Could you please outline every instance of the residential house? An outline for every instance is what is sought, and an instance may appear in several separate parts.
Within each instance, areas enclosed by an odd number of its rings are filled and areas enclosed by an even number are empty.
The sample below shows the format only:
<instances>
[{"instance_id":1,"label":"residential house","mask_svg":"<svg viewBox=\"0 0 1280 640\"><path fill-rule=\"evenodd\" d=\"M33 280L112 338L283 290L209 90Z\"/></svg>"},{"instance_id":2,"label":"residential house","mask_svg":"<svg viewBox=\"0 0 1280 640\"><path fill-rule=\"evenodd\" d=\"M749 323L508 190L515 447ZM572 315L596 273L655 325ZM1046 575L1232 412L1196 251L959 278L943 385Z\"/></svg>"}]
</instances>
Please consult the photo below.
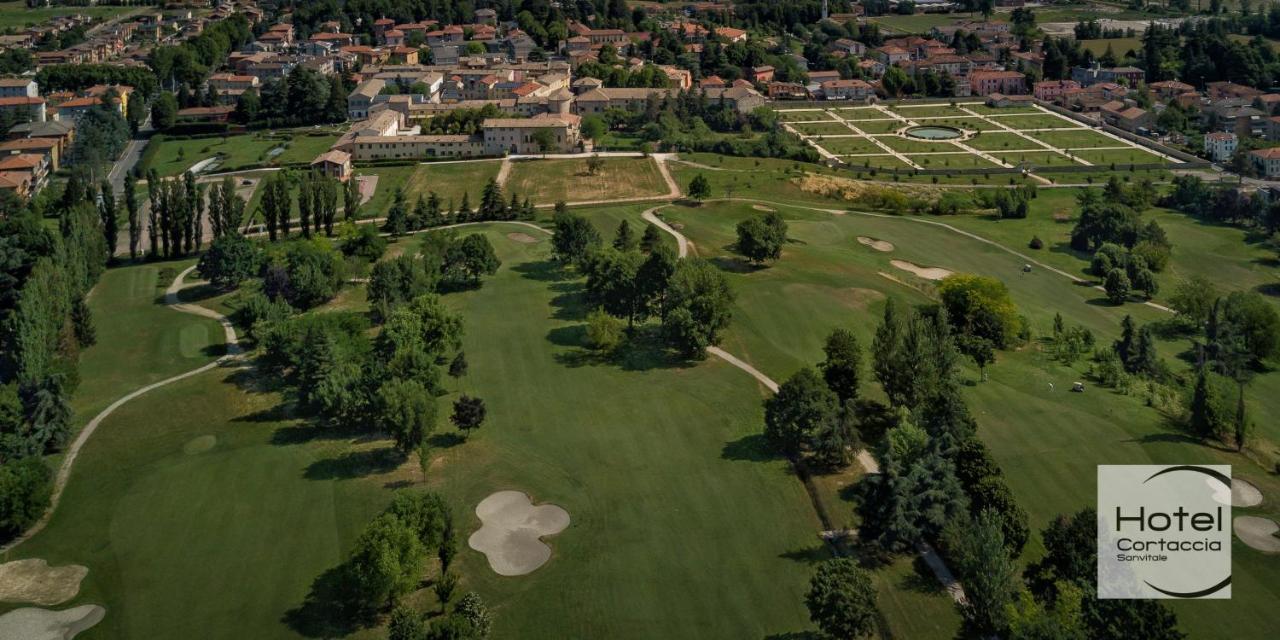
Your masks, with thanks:
<instances>
[{"instance_id":1,"label":"residential house","mask_svg":"<svg viewBox=\"0 0 1280 640\"><path fill-rule=\"evenodd\" d=\"M969 81L970 91L972 95L984 96L993 93L999 93L1007 95L1018 95L1026 93L1026 75L1020 72L1013 71L976 70L969 74Z\"/></svg>"},{"instance_id":2,"label":"residential house","mask_svg":"<svg viewBox=\"0 0 1280 640\"><path fill-rule=\"evenodd\" d=\"M331 149L314 159L310 164L311 168L319 171L322 175L339 180L344 182L348 180L352 172L352 161L350 153L337 149Z\"/></svg>"},{"instance_id":3,"label":"residential house","mask_svg":"<svg viewBox=\"0 0 1280 640\"><path fill-rule=\"evenodd\" d=\"M1253 150L1249 152L1249 158L1255 168L1261 176L1271 179L1280 178L1280 147L1274 147L1272 148Z\"/></svg>"},{"instance_id":4,"label":"residential house","mask_svg":"<svg viewBox=\"0 0 1280 640\"><path fill-rule=\"evenodd\" d=\"M1128 102L1114 101L1103 105L1100 109L1100 115L1105 123L1130 132L1135 132L1139 129L1149 127L1152 121L1151 114L1146 110L1137 107Z\"/></svg>"},{"instance_id":5,"label":"residential house","mask_svg":"<svg viewBox=\"0 0 1280 640\"><path fill-rule=\"evenodd\" d=\"M39 96L39 91L37 83L31 78L0 78L0 98L19 97L35 98Z\"/></svg>"},{"instance_id":6,"label":"residential house","mask_svg":"<svg viewBox=\"0 0 1280 640\"><path fill-rule=\"evenodd\" d=\"M1053 80L1049 81L1043 81L1035 83L1033 87L1033 94L1036 99L1048 102L1053 102L1060 98L1068 89L1079 89L1080 86L1078 82L1071 80Z\"/></svg>"},{"instance_id":7,"label":"residential house","mask_svg":"<svg viewBox=\"0 0 1280 640\"><path fill-rule=\"evenodd\" d=\"M0 142L0 155L39 154L48 156L48 164L51 171L56 171L60 168L61 152L61 144L59 140L52 138L18 138Z\"/></svg>"},{"instance_id":8,"label":"residential house","mask_svg":"<svg viewBox=\"0 0 1280 640\"><path fill-rule=\"evenodd\" d=\"M46 100L41 97L8 97L0 98L0 114L20 120L28 118L33 122L44 122L46 118Z\"/></svg>"},{"instance_id":9,"label":"residential house","mask_svg":"<svg viewBox=\"0 0 1280 640\"><path fill-rule=\"evenodd\" d=\"M826 100L865 100L875 95L875 90L873 86L865 81L858 79L850 79L846 80L830 80L820 84L821 92Z\"/></svg>"},{"instance_id":10,"label":"residential house","mask_svg":"<svg viewBox=\"0 0 1280 640\"><path fill-rule=\"evenodd\" d=\"M486 155L557 153L570 153L582 149L583 143L580 133L580 116L573 114L543 114L530 118L494 118L485 120L482 124L484 151ZM535 137L535 133L541 131L552 131L552 149L542 149Z\"/></svg>"},{"instance_id":11,"label":"residential house","mask_svg":"<svg viewBox=\"0 0 1280 640\"><path fill-rule=\"evenodd\" d=\"M1211 132L1203 136L1203 152L1216 162L1227 162L1236 151L1238 144L1237 134L1225 132Z\"/></svg>"}]
</instances>

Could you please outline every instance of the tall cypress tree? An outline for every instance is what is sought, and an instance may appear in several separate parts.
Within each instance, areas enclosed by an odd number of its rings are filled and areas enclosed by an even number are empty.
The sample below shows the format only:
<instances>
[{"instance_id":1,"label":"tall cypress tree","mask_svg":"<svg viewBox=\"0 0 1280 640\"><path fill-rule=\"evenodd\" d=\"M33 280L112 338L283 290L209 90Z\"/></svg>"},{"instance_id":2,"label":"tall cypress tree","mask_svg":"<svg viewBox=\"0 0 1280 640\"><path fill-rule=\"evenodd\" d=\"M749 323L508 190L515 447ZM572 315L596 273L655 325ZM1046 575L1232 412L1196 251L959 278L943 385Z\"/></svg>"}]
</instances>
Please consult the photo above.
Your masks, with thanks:
<instances>
[{"instance_id":1,"label":"tall cypress tree","mask_svg":"<svg viewBox=\"0 0 1280 640\"><path fill-rule=\"evenodd\" d=\"M117 206L112 186L108 181L104 180L100 186L100 201L99 208L104 238L106 242L108 259L114 259L119 235L119 224Z\"/></svg>"}]
</instances>

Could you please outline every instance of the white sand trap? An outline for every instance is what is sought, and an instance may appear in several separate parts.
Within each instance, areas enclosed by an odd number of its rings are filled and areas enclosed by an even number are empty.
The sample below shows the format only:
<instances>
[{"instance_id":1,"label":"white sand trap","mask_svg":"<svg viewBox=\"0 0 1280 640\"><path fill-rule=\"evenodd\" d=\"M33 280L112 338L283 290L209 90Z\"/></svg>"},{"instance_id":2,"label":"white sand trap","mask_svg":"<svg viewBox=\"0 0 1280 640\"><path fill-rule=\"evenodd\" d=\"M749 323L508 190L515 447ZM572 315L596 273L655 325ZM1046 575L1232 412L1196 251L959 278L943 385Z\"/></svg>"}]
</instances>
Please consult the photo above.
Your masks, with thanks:
<instances>
[{"instance_id":1,"label":"white sand trap","mask_svg":"<svg viewBox=\"0 0 1280 640\"><path fill-rule=\"evenodd\" d=\"M1218 481L1206 478L1206 482L1214 492L1213 499L1221 504L1229 504L1235 507L1249 507L1261 504L1262 500L1262 494L1255 486L1243 479L1233 478L1229 494L1224 486Z\"/></svg>"},{"instance_id":2,"label":"white sand trap","mask_svg":"<svg viewBox=\"0 0 1280 640\"><path fill-rule=\"evenodd\" d=\"M36 640L69 640L100 622L105 615L105 609L96 605L83 605L61 611L33 608L25 608L14 610L0 617L0 638L7 639Z\"/></svg>"},{"instance_id":3,"label":"white sand trap","mask_svg":"<svg viewBox=\"0 0 1280 640\"><path fill-rule=\"evenodd\" d=\"M883 252L890 252L894 250L894 245L890 242L863 236L858 236L858 242L875 250Z\"/></svg>"},{"instance_id":4,"label":"white sand trap","mask_svg":"<svg viewBox=\"0 0 1280 640\"><path fill-rule=\"evenodd\" d=\"M71 599L78 593L81 582L89 571L86 567L78 565L51 567L45 560L32 558L0 564L0 601L35 604L45 606L56 605Z\"/></svg>"},{"instance_id":5,"label":"white sand trap","mask_svg":"<svg viewBox=\"0 0 1280 640\"><path fill-rule=\"evenodd\" d=\"M523 243L538 243L538 239L528 234L516 232L506 234L508 238L516 242Z\"/></svg>"},{"instance_id":6,"label":"white sand trap","mask_svg":"<svg viewBox=\"0 0 1280 640\"><path fill-rule=\"evenodd\" d=\"M188 170L194 174L199 174L214 167L218 163L219 159L218 155L200 161L191 166Z\"/></svg>"},{"instance_id":7,"label":"white sand trap","mask_svg":"<svg viewBox=\"0 0 1280 640\"><path fill-rule=\"evenodd\" d=\"M216 437L212 435L201 435L187 442L183 448L185 454L192 455L202 453L211 450L216 444Z\"/></svg>"},{"instance_id":8,"label":"white sand trap","mask_svg":"<svg viewBox=\"0 0 1280 640\"><path fill-rule=\"evenodd\" d=\"M891 263L894 267L910 272L919 277L929 280L941 280L953 274L950 270L937 267L924 267L916 265L912 263L900 260L892 260Z\"/></svg>"},{"instance_id":9,"label":"white sand trap","mask_svg":"<svg viewBox=\"0 0 1280 640\"><path fill-rule=\"evenodd\" d=\"M470 547L485 554L492 569L501 576L514 576L528 574L548 562L552 549L539 538L562 532L571 523L568 512L556 505L533 505L528 495L518 491L500 491L490 495L477 505L476 513L484 525L471 535L468 542Z\"/></svg>"},{"instance_id":10,"label":"white sand trap","mask_svg":"<svg viewBox=\"0 0 1280 640\"><path fill-rule=\"evenodd\" d=\"M771 207L764 205L759 204L755 204L752 208L758 211L769 212L776 212L777 210Z\"/></svg>"},{"instance_id":11,"label":"white sand trap","mask_svg":"<svg viewBox=\"0 0 1280 640\"><path fill-rule=\"evenodd\" d=\"M1253 549L1267 553L1280 553L1280 538L1276 537L1277 532L1280 532L1280 526L1274 521L1266 518L1251 516L1237 516L1233 522L1233 528L1236 535L1240 540Z\"/></svg>"}]
</instances>

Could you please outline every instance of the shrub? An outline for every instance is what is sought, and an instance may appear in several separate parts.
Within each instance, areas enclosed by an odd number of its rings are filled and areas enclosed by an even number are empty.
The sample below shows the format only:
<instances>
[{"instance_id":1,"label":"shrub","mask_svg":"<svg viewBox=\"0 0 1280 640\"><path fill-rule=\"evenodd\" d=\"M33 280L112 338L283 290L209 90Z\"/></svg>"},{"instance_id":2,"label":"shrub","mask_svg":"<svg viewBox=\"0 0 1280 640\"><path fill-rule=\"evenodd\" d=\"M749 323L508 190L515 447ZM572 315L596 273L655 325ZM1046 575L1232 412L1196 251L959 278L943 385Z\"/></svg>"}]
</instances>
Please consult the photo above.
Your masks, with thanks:
<instances>
[{"instance_id":1,"label":"shrub","mask_svg":"<svg viewBox=\"0 0 1280 640\"><path fill-rule=\"evenodd\" d=\"M604 352L610 352L618 347L621 343L625 326L624 321L607 313L601 308L597 308L588 315L587 336L587 344L593 349Z\"/></svg>"},{"instance_id":2,"label":"shrub","mask_svg":"<svg viewBox=\"0 0 1280 640\"><path fill-rule=\"evenodd\" d=\"M1029 243L1029 247L1034 250L1039 250L1043 248L1044 244L1042 240L1037 236L1033 236Z\"/></svg>"}]
</instances>

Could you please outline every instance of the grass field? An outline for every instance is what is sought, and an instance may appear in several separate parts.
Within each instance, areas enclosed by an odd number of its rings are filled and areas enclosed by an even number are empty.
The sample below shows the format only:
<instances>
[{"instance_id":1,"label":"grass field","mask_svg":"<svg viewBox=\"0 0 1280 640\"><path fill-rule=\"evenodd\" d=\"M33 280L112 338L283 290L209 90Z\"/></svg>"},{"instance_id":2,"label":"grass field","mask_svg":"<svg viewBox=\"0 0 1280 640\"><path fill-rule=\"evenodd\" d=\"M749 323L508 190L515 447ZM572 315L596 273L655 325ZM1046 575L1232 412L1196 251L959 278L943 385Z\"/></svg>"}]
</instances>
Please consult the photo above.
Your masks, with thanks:
<instances>
[{"instance_id":1,"label":"grass field","mask_svg":"<svg viewBox=\"0 0 1280 640\"><path fill-rule=\"evenodd\" d=\"M1164 163L1164 159L1154 154L1138 148L1134 147L1126 149L1092 150L1072 150L1073 154L1092 164L1106 166L1112 164L1141 164Z\"/></svg>"},{"instance_id":2,"label":"grass field","mask_svg":"<svg viewBox=\"0 0 1280 640\"><path fill-rule=\"evenodd\" d=\"M489 180L496 177L501 167L501 161L444 163L422 164L414 166L403 186L407 201L414 204L419 196L425 198L434 190L446 206L451 202L459 206L465 193L469 198L470 204L474 208L480 203L484 187ZM523 198L525 193L517 191ZM380 184L379 191L384 188Z\"/></svg>"},{"instance_id":3,"label":"grass field","mask_svg":"<svg viewBox=\"0 0 1280 640\"><path fill-rule=\"evenodd\" d=\"M885 119L881 120L873 120L851 121L851 124L861 131L870 134L891 133L908 125L905 121L894 119ZM848 127L845 127L847 133L849 131Z\"/></svg>"},{"instance_id":4,"label":"grass field","mask_svg":"<svg viewBox=\"0 0 1280 640\"><path fill-rule=\"evenodd\" d=\"M603 158L604 164L597 174L589 175L586 159L564 160L537 160L516 162L512 167L506 186L506 190L529 195L535 204L550 204L559 201L573 202L635 197L660 196L669 192L654 161L648 158Z\"/></svg>"},{"instance_id":5,"label":"grass field","mask_svg":"<svg viewBox=\"0 0 1280 640\"><path fill-rule=\"evenodd\" d=\"M847 135L852 133L848 126L838 122L831 121L829 122L810 122L795 124L791 126L804 135L814 136L831 135Z\"/></svg>"},{"instance_id":6,"label":"grass field","mask_svg":"<svg viewBox=\"0 0 1280 640\"><path fill-rule=\"evenodd\" d=\"M972 148L985 151L1035 149L1040 147L1016 134L1008 132L987 132L967 140L963 143Z\"/></svg>"},{"instance_id":7,"label":"grass field","mask_svg":"<svg viewBox=\"0 0 1280 640\"><path fill-rule=\"evenodd\" d=\"M1076 166L1081 164L1066 156L1046 149L1035 151L991 151L990 154L1009 164L1016 165L1026 163L1031 165L1044 167L1061 166Z\"/></svg>"},{"instance_id":8,"label":"grass field","mask_svg":"<svg viewBox=\"0 0 1280 640\"><path fill-rule=\"evenodd\" d=\"M25 0L8 0L0 3L0 29L18 29L38 25L52 18L76 14L87 15L98 20L102 20L132 12L140 8L135 6L57 6L33 8L28 6Z\"/></svg>"},{"instance_id":9,"label":"grass field","mask_svg":"<svg viewBox=\"0 0 1280 640\"><path fill-rule=\"evenodd\" d=\"M1078 148L1101 147L1130 146L1127 142L1121 141L1093 130L1065 130L1061 131L1052 131L1032 132L1024 134L1058 148Z\"/></svg>"},{"instance_id":10,"label":"grass field","mask_svg":"<svg viewBox=\"0 0 1280 640\"><path fill-rule=\"evenodd\" d=\"M950 142L937 142L898 136L881 136L877 140L896 151L903 153L938 152L958 152L962 150Z\"/></svg>"},{"instance_id":11,"label":"grass field","mask_svg":"<svg viewBox=\"0 0 1280 640\"><path fill-rule=\"evenodd\" d=\"M1021 114L993 117L994 121L1009 128L1018 130L1039 129L1076 129L1084 127L1080 123L1051 114Z\"/></svg>"},{"instance_id":12,"label":"grass field","mask_svg":"<svg viewBox=\"0 0 1280 640\"><path fill-rule=\"evenodd\" d=\"M257 167L307 163L331 147L337 138L336 134L313 134L309 130L295 134L286 131L235 135L216 138L182 139L159 138L151 143L157 147L146 154L148 168L154 169L162 176L180 175L203 160L215 157L221 158L213 171L230 171Z\"/></svg>"},{"instance_id":13,"label":"grass field","mask_svg":"<svg viewBox=\"0 0 1280 640\"><path fill-rule=\"evenodd\" d=\"M961 108L943 104L944 105L896 105L889 107L891 111L908 118L928 118L962 116L968 115Z\"/></svg>"},{"instance_id":14,"label":"grass field","mask_svg":"<svg viewBox=\"0 0 1280 640\"><path fill-rule=\"evenodd\" d=\"M950 153L935 155L908 155L907 157L922 167L927 169L950 168L962 169L979 168L988 168L1000 166L979 156L967 153Z\"/></svg>"},{"instance_id":15,"label":"grass field","mask_svg":"<svg viewBox=\"0 0 1280 640\"><path fill-rule=\"evenodd\" d=\"M1117 38L1086 40L1080 41L1082 47L1097 56L1103 56L1110 47L1117 59L1123 60L1130 51L1142 52L1142 42L1140 37L1123 37Z\"/></svg>"},{"instance_id":16,"label":"grass field","mask_svg":"<svg viewBox=\"0 0 1280 640\"><path fill-rule=\"evenodd\" d=\"M834 154L840 155L845 154L882 154L887 152L868 138L858 137L850 138L824 138L818 143L824 148Z\"/></svg>"}]
</instances>

